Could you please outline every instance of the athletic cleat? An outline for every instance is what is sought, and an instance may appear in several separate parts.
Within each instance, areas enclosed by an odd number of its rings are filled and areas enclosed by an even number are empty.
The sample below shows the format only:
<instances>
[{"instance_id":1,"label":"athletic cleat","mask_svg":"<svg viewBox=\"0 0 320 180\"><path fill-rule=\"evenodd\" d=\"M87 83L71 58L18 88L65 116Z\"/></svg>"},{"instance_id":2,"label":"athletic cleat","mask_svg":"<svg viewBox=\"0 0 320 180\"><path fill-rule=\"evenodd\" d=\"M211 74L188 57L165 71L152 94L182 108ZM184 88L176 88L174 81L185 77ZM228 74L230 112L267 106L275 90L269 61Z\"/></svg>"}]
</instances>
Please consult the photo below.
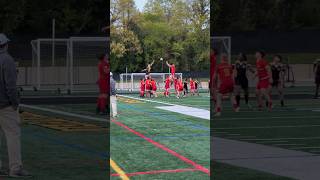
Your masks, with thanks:
<instances>
[{"instance_id":1,"label":"athletic cleat","mask_svg":"<svg viewBox=\"0 0 320 180\"><path fill-rule=\"evenodd\" d=\"M239 112L240 111L240 107L236 107L234 110L235 112Z\"/></svg>"},{"instance_id":2,"label":"athletic cleat","mask_svg":"<svg viewBox=\"0 0 320 180\"><path fill-rule=\"evenodd\" d=\"M220 117L221 116L221 112L216 112L218 113L214 114L214 117Z\"/></svg>"},{"instance_id":3,"label":"athletic cleat","mask_svg":"<svg viewBox=\"0 0 320 180\"><path fill-rule=\"evenodd\" d=\"M16 178L31 178L32 176L29 172L25 170L21 167L19 170L15 171L9 173L9 177Z\"/></svg>"}]
</instances>

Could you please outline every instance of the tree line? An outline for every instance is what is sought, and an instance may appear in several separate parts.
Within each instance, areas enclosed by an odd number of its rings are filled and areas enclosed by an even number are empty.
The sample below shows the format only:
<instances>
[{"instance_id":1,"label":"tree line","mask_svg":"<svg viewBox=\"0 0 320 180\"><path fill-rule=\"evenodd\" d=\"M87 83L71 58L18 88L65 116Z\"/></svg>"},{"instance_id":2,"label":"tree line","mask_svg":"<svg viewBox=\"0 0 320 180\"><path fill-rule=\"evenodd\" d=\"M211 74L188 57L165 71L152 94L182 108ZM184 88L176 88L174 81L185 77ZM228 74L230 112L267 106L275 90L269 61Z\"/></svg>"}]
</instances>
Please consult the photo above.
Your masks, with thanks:
<instances>
[{"instance_id":1,"label":"tree line","mask_svg":"<svg viewBox=\"0 0 320 180\"><path fill-rule=\"evenodd\" d=\"M11 35L18 34L26 35L31 34L51 34L52 19L56 18L56 34L70 34L93 33L100 33L102 28L106 26L106 22L109 17L106 9L109 7L109 2L105 0L54 0L50 1L40 0L1 0L0 3L1 10L0 15L0 31Z\"/></svg>"},{"instance_id":2,"label":"tree line","mask_svg":"<svg viewBox=\"0 0 320 180\"><path fill-rule=\"evenodd\" d=\"M210 4L209 0L149 0L141 13L137 8L133 0L111 0L111 7L110 11L111 15L111 70L114 72L125 72L127 66L128 72L139 72L144 69L147 63L155 62L153 70L157 72L167 72L166 61L175 63L178 71L201 71L209 69L210 29Z\"/></svg>"},{"instance_id":3,"label":"tree line","mask_svg":"<svg viewBox=\"0 0 320 180\"><path fill-rule=\"evenodd\" d=\"M298 29L320 29L320 0L211 0L212 32L233 32L252 31L263 30L288 31Z\"/></svg>"}]
</instances>

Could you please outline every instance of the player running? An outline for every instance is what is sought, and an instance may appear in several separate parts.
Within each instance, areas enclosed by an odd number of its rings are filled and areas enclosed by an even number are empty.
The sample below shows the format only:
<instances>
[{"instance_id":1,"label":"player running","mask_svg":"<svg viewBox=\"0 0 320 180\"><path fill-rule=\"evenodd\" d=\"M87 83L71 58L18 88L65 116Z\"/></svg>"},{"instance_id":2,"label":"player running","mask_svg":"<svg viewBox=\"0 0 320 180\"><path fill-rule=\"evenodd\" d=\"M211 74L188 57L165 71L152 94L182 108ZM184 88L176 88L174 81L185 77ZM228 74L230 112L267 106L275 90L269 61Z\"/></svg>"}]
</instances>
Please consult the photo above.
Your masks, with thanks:
<instances>
[{"instance_id":1,"label":"player running","mask_svg":"<svg viewBox=\"0 0 320 180\"><path fill-rule=\"evenodd\" d=\"M145 91L146 85L145 87L146 83L145 85L145 79L141 78L140 81L140 97L142 97L143 99L145 92Z\"/></svg>"},{"instance_id":2,"label":"player running","mask_svg":"<svg viewBox=\"0 0 320 180\"><path fill-rule=\"evenodd\" d=\"M175 73L176 69L174 64L173 63L169 64L167 60L166 63L169 68L170 68L170 72L173 80L174 78L175 80Z\"/></svg>"},{"instance_id":3,"label":"player running","mask_svg":"<svg viewBox=\"0 0 320 180\"><path fill-rule=\"evenodd\" d=\"M107 112L108 100L109 94L108 96L109 90L109 78L110 80L109 71L109 66L108 59L107 55L103 55L99 57L98 69L99 75L98 80L99 92L99 96L97 102L97 106L96 110L97 114L106 114Z\"/></svg>"},{"instance_id":4,"label":"player running","mask_svg":"<svg viewBox=\"0 0 320 180\"><path fill-rule=\"evenodd\" d=\"M272 87L275 87L278 91L280 99L281 106L283 107L284 105L284 95L283 91L284 87L284 74L285 70L284 66L281 61L282 61L282 57L279 55L275 55L271 64L272 80Z\"/></svg>"},{"instance_id":5,"label":"player running","mask_svg":"<svg viewBox=\"0 0 320 180\"><path fill-rule=\"evenodd\" d=\"M224 53L222 56L221 62L217 67L218 86L217 99L216 110L216 114L213 116L221 116L222 104L222 96L226 94L229 94L231 102L233 106L234 111L238 112L240 110L239 109L236 103L235 98L233 94L234 88L234 83L233 70L232 65L229 64L228 61L227 57Z\"/></svg>"},{"instance_id":6,"label":"player running","mask_svg":"<svg viewBox=\"0 0 320 180\"><path fill-rule=\"evenodd\" d=\"M314 98L316 99L318 98L318 94L320 85L320 59L316 60L314 63L313 70L315 74L315 81L316 87L315 94Z\"/></svg>"},{"instance_id":7,"label":"player running","mask_svg":"<svg viewBox=\"0 0 320 180\"><path fill-rule=\"evenodd\" d=\"M250 69L251 71L251 67L247 62L247 58L245 54L241 53L239 54L234 66L235 74L235 94L236 98L237 106L240 107L240 103L241 95L240 97L241 91L242 89L244 93L245 103L248 107L249 106L249 102L248 104L249 98L249 89L247 73Z\"/></svg>"},{"instance_id":8,"label":"player running","mask_svg":"<svg viewBox=\"0 0 320 180\"><path fill-rule=\"evenodd\" d=\"M164 83L165 83L165 92L164 93L165 97L169 97L170 86L171 80L170 76L167 76Z\"/></svg>"},{"instance_id":9,"label":"player running","mask_svg":"<svg viewBox=\"0 0 320 180\"><path fill-rule=\"evenodd\" d=\"M256 90L258 105L259 110L263 109L262 108L263 100L262 101L263 96L264 96L267 102L266 105L268 106L268 110L271 111L272 109L272 102L270 90L270 83L271 75L269 63L265 60L265 53L262 51L258 51L255 55L257 60L256 61L256 70L257 68L256 76L258 77L258 81L257 85Z\"/></svg>"}]
</instances>

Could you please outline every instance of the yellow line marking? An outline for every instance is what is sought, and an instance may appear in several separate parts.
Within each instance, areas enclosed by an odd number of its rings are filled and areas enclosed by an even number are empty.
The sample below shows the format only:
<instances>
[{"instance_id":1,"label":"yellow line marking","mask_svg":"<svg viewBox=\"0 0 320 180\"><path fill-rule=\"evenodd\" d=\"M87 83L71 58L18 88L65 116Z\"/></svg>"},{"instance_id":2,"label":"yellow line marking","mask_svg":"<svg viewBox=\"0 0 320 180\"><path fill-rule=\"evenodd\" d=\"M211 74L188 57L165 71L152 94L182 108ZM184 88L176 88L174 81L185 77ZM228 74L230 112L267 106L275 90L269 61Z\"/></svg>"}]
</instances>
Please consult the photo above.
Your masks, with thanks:
<instances>
[{"instance_id":1,"label":"yellow line marking","mask_svg":"<svg viewBox=\"0 0 320 180\"><path fill-rule=\"evenodd\" d=\"M95 131L95 132L100 131L107 131L107 128L92 124L79 122L75 121L67 120L59 118L51 117L43 115L39 115L27 112L23 112L21 117L23 118L26 123L52 129L57 130L68 132L75 132L82 131L86 132Z\"/></svg>"},{"instance_id":2,"label":"yellow line marking","mask_svg":"<svg viewBox=\"0 0 320 180\"><path fill-rule=\"evenodd\" d=\"M119 174L122 180L129 180L129 178L121 168L110 158L110 164L113 169Z\"/></svg>"}]
</instances>

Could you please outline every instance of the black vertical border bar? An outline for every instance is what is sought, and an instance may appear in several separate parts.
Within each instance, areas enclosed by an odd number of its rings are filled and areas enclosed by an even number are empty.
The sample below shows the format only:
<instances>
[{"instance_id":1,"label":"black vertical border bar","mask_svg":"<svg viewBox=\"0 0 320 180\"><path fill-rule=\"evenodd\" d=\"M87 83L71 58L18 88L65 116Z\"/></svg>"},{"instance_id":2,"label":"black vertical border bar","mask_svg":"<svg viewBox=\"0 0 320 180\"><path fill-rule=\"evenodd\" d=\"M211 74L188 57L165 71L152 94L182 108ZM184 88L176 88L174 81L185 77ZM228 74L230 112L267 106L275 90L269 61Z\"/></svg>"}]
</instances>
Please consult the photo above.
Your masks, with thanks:
<instances>
[{"instance_id":1,"label":"black vertical border bar","mask_svg":"<svg viewBox=\"0 0 320 180\"><path fill-rule=\"evenodd\" d=\"M210 95L210 175L211 173L210 179L213 179L214 173L213 160L214 152L213 154L214 148L213 139L213 132L212 130L214 126L213 119L213 113L214 115L213 108L213 101L211 96L212 96L210 88L212 88L210 85L209 89ZM211 46L213 46L211 41L211 37L213 37L214 22L213 21L214 17L213 16L214 13L213 12L215 8L214 7L213 8L214 4L213 2L217 0L210 0L210 52L213 47ZM211 77L211 73L213 72L210 72L210 77ZM210 78L210 84L212 81ZM211 62L211 57L210 60Z\"/></svg>"},{"instance_id":2,"label":"black vertical border bar","mask_svg":"<svg viewBox=\"0 0 320 180\"><path fill-rule=\"evenodd\" d=\"M103 0L106 1L107 1L106 13L105 17L106 23L106 25L104 29L107 39L108 37L106 53L107 54L109 58L110 56L110 51L111 53L110 44L111 39L110 36L110 5L111 1L107 0ZM105 159L106 165L106 177L107 175L106 179L110 179L110 118L109 113L106 118L107 118L107 139L106 138L107 144L106 150L107 152L107 158ZM107 105L108 109L106 110L110 112L110 98L108 98ZM106 73L110 73L110 58L108 60L108 72ZM107 96L110 97L110 90L109 88ZM110 80L108 80L107 83L108 83L108 87L110 87Z\"/></svg>"}]
</instances>

